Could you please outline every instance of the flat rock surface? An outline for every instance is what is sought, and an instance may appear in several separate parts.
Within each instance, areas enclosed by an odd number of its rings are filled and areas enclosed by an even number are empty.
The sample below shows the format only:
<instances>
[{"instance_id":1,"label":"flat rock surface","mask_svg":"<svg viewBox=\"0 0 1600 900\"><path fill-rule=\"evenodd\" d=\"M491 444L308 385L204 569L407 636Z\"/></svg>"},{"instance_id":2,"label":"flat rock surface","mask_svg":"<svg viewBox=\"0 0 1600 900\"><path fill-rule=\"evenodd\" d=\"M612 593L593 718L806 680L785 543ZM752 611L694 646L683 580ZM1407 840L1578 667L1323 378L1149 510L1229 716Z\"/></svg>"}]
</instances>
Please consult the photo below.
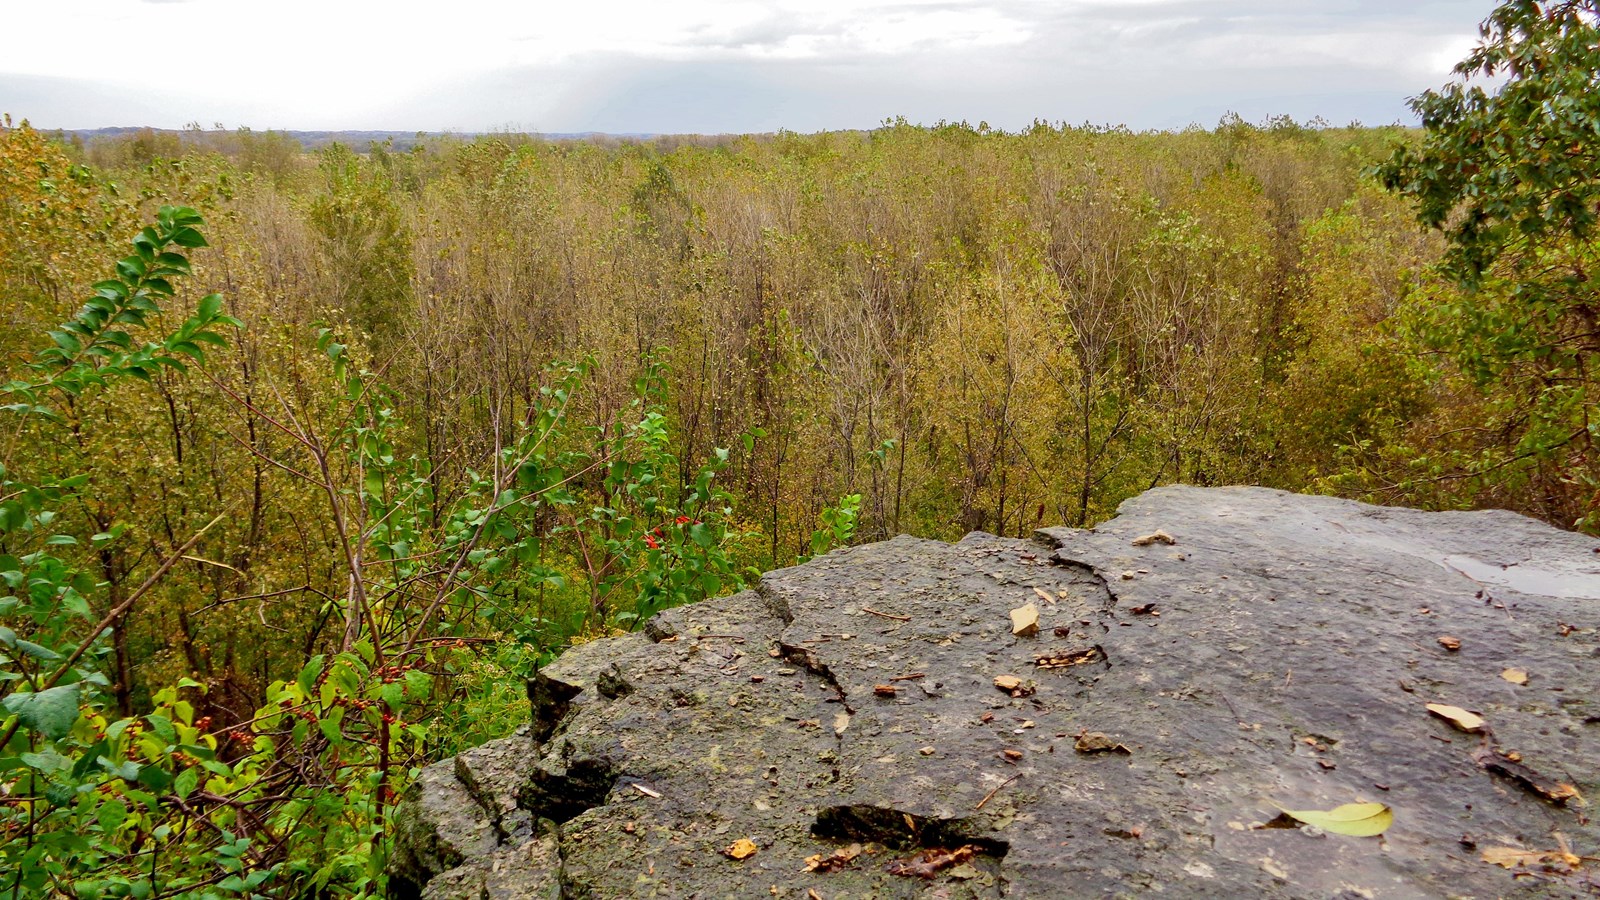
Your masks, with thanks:
<instances>
[{"instance_id":1,"label":"flat rock surface","mask_svg":"<svg viewBox=\"0 0 1600 900\"><path fill-rule=\"evenodd\" d=\"M759 590L664 612L637 634L576 646L530 685L534 721L527 730L426 770L400 815L391 889L397 897L1130 897L1592 897L1600 886L1600 833L1585 798L1600 796L1600 542L1503 512L1427 513L1256 489L1156 489L1124 504L1117 518L1093 530L1047 529L1030 541L974 534L955 545L904 537L841 551L764 577ZM1394 820L1381 837L1350 837L1279 819L1280 809L1327 810L1359 801L1387 804ZM1454 705L1484 719L1470 734L1426 706ZM1014 635L1012 610L1036 608L1037 634ZM1484 860L1507 848L1550 856L1513 858L1510 869Z\"/></svg>"}]
</instances>

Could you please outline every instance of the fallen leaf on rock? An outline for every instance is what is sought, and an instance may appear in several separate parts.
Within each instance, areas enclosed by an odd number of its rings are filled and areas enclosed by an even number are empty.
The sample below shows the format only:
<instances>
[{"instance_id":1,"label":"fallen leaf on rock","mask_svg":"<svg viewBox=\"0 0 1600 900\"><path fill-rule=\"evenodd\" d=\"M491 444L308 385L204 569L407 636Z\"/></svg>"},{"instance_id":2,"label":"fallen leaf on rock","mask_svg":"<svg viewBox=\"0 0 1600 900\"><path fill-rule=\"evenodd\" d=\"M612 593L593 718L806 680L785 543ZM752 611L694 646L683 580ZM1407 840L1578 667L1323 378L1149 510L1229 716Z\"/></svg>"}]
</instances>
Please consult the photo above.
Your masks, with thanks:
<instances>
[{"instance_id":1,"label":"fallen leaf on rock","mask_svg":"<svg viewBox=\"0 0 1600 900\"><path fill-rule=\"evenodd\" d=\"M1586 806L1584 797L1573 784L1559 782L1540 773L1523 763L1520 755L1515 753L1504 753L1496 748L1481 747L1471 754L1475 762L1488 771L1507 777L1554 803L1565 806Z\"/></svg>"},{"instance_id":2,"label":"fallen leaf on rock","mask_svg":"<svg viewBox=\"0 0 1600 900\"><path fill-rule=\"evenodd\" d=\"M807 900L824 900L824 898L813 889L807 889Z\"/></svg>"},{"instance_id":3,"label":"fallen leaf on rock","mask_svg":"<svg viewBox=\"0 0 1600 900\"><path fill-rule=\"evenodd\" d=\"M748 839L739 839L723 850L723 854L735 860L744 860L754 855L758 850L757 844Z\"/></svg>"},{"instance_id":4,"label":"fallen leaf on rock","mask_svg":"<svg viewBox=\"0 0 1600 900\"><path fill-rule=\"evenodd\" d=\"M848 729L851 719L850 713L846 712L840 712L835 715L833 726L836 735L841 735Z\"/></svg>"},{"instance_id":5,"label":"fallen leaf on rock","mask_svg":"<svg viewBox=\"0 0 1600 900\"><path fill-rule=\"evenodd\" d=\"M661 793L636 781L631 785L641 793L652 798L659 799L663 796Z\"/></svg>"},{"instance_id":6,"label":"fallen leaf on rock","mask_svg":"<svg viewBox=\"0 0 1600 900\"><path fill-rule=\"evenodd\" d=\"M1028 637L1036 635L1039 629L1038 621L1039 615L1038 607L1031 602L1021 607L1011 610L1009 614L1012 624L1013 634L1020 637Z\"/></svg>"},{"instance_id":7,"label":"fallen leaf on rock","mask_svg":"<svg viewBox=\"0 0 1600 900\"><path fill-rule=\"evenodd\" d=\"M805 858L806 871L811 872L829 873L837 871L847 866L857 858L863 851L862 846L857 843L836 851L830 855L816 854Z\"/></svg>"},{"instance_id":8,"label":"fallen leaf on rock","mask_svg":"<svg viewBox=\"0 0 1600 900\"><path fill-rule=\"evenodd\" d=\"M942 870L966 863L976 854L977 848L973 845L966 845L948 850L935 848L929 849L910 859L891 862L885 869L892 875L930 879Z\"/></svg>"},{"instance_id":9,"label":"fallen leaf on rock","mask_svg":"<svg viewBox=\"0 0 1600 900\"><path fill-rule=\"evenodd\" d=\"M1035 592L1043 602L1049 605L1052 605L1056 603L1056 598L1046 591L1038 587L1034 587Z\"/></svg>"},{"instance_id":10,"label":"fallen leaf on rock","mask_svg":"<svg viewBox=\"0 0 1600 900\"><path fill-rule=\"evenodd\" d=\"M1036 687L1032 681L1025 681L1017 676L1009 675L1001 675L994 678L994 685L999 689L1008 693L1013 697L1023 697L1032 695L1036 691Z\"/></svg>"},{"instance_id":11,"label":"fallen leaf on rock","mask_svg":"<svg viewBox=\"0 0 1600 900\"><path fill-rule=\"evenodd\" d=\"M897 696L898 690L892 685L880 684L873 687L874 694L878 696L892 698Z\"/></svg>"},{"instance_id":12,"label":"fallen leaf on rock","mask_svg":"<svg viewBox=\"0 0 1600 900\"><path fill-rule=\"evenodd\" d=\"M1003 755L1008 759L1014 761L1022 759L1024 755L1022 751L1011 749L1007 749L1003 751Z\"/></svg>"},{"instance_id":13,"label":"fallen leaf on rock","mask_svg":"<svg viewBox=\"0 0 1600 900\"><path fill-rule=\"evenodd\" d=\"M1452 651L1459 651L1462 645L1460 639L1456 637L1447 635L1437 638L1438 643L1447 650Z\"/></svg>"},{"instance_id":14,"label":"fallen leaf on rock","mask_svg":"<svg viewBox=\"0 0 1600 900\"><path fill-rule=\"evenodd\" d=\"M1153 533L1136 538L1132 542L1132 546L1149 546L1158 543L1172 545L1176 543L1176 539L1172 536L1163 530L1158 530Z\"/></svg>"},{"instance_id":15,"label":"fallen leaf on rock","mask_svg":"<svg viewBox=\"0 0 1600 900\"><path fill-rule=\"evenodd\" d=\"M1508 682L1518 685L1524 685L1528 684L1529 678L1528 673L1524 670L1516 668L1507 668L1502 671L1500 677Z\"/></svg>"},{"instance_id":16,"label":"fallen leaf on rock","mask_svg":"<svg viewBox=\"0 0 1600 900\"><path fill-rule=\"evenodd\" d=\"M1051 654L1041 655L1035 658L1035 665L1041 669L1057 669L1098 662L1105 659L1105 653L1099 646L1084 649Z\"/></svg>"},{"instance_id":17,"label":"fallen leaf on rock","mask_svg":"<svg viewBox=\"0 0 1600 900\"><path fill-rule=\"evenodd\" d=\"M1317 827L1326 832L1357 837L1369 837L1381 834L1393 824L1393 813L1387 805L1380 803L1354 803L1340 806L1328 811L1312 810L1290 810L1279 807L1283 814L1301 822Z\"/></svg>"},{"instance_id":18,"label":"fallen leaf on rock","mask_svg":"<svg viewBox=\"0 0 1600 900\"><path fill-rule=\"evenodd\" d=\"M1100 732L1083 732L1078 735L1074 744L1074 749L1081 753L1100 753L1111 752L1125 754L1131 754L1131 749Z\"/></svg>"},{"instance_id":19,"label":"fallen leaf on rock","mask_svg":"<svg viewBox=\"0 0 1600 900\"><path fill-rule=\"evenodd\" d=\"M1130 612L1135 615L1148 615L1156 617L1160 617L1160 613L1156 608L1155 603L1147 603L1137 606L1131 607Z\"/></svg>"},{"instance_id":20,"label":"fallen leaf on rock","mask_svg":"<svg viewBox=\"0 0 1600 900\"><path fill-rule=\"evenodd\" d=\"M1544 866L1559 867L1565 870L1570 870L1579 866L1582 862L1581 858L1565 851L1530 851L1509 847L1492 847L1482 851L1482 861L1510 869Z\"/></svg>"},{"instance_id":21,"label":"fallen leaf on rock","mask_svg":"<svg viewBox=\"0 0 1600 900\"><path fill-rule=\"evenodd\" d=\"M1458 729L1464 732L1471 733L1481 732L1485 723L1484 718L1460 707L1435 703L1426 705L1426 709L1431 713L1448 721Z\"/></svg>"}]
</instances>

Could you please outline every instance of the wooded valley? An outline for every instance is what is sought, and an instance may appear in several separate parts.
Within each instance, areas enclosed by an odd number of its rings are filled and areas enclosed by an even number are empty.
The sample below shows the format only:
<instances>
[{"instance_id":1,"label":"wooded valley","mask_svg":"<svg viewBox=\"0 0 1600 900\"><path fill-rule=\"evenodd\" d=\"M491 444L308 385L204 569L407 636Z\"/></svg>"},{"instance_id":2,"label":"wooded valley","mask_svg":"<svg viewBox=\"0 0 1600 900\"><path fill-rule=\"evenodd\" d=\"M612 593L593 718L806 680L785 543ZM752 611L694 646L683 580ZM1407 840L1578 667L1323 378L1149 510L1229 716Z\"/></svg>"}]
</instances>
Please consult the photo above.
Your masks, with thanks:
<instances>
[{"instance_id":1,"label":"wooded valley","mask_svg":"<svg viewBox=\"0 0 1600 900\"><path fill-rule=\"evenodd\" d=\"M76 147L9 120L0 133L0 335L9 383L0 442L0 653L0 870L15 896L346 895L379 890L386 812L418 764L510 731L523 720L522 678L575 642L635 628L656 610L749 586L759 574L847 544L907 533L951 540L973 530L1020 537L1043 525L1094 526L1126 499L1160 483L1254 484L1435 509L1497 507L1600 533L1600 460L1592 450L1596 305L1587 281L1593 178L1466 214L1446 183L1494 164L1439 160L1449 129L1310 127L1286 119L1161 134L1042 125L1014 134L961 124L888 123L873 132L560 143L512 134L304 152L284 136L246 131L140 135ZM1580 171L1600 144L1544 134L1544 171L1559 182L1550 151Z\"/></svg>"}]
</instances>

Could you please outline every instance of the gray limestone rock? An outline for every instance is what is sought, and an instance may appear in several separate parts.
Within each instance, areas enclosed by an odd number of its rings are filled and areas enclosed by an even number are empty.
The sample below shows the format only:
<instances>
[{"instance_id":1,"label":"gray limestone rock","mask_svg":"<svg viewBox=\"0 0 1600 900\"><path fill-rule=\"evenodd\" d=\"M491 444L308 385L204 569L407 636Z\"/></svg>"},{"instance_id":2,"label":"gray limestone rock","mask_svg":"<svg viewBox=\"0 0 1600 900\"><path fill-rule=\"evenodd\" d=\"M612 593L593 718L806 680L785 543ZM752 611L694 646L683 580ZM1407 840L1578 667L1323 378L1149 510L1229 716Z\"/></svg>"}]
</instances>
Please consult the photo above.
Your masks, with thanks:
<instances>
[{"instance_id":1,"label":"gray limestone rock","mask_svg":"<svg viewBox=\"0 0 1600 900\"><path fill-rule=\"evenodd\" d=\"M1505 512L1425 513L1255 488L1151 490L1096 530L1047 529L1030 541L975 534L954 545L905 537L843 551L763 577L759 590L661 613L641 633L575 647L529 685L534 721L520 734L426 769L397 817L392 884L396 897L877 897L1420 897L1585 896L1600 890L1600 862L1511 870L1483 861L1482 851L1504 847L1600 856L1600 834L1584 801L1600 793L1600 543ZM1394 821L1382 837L1352 837L1284 825L1279 809L1325 810L1356 801L1388 804ZM1426 705L1462 706L1486 719L1482 733L1463 733ZM1032 602L1040 610L1037 636L1014 636L1008 611ZM908 861L958 850L926 877L904 874ZM754 843L754 854L729 853L741 839Z\"/></svg>"}]
</instances>

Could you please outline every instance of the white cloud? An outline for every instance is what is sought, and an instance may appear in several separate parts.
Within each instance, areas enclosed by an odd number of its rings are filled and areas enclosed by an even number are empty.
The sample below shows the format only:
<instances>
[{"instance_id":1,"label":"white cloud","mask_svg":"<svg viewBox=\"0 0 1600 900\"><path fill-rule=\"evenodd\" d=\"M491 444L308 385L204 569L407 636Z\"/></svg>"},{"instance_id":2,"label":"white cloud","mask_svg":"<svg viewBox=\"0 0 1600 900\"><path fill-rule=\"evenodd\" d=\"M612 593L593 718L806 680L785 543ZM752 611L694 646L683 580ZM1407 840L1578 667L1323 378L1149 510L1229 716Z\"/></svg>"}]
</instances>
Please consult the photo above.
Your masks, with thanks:
<instances>
[{"instance_id":1,"label":"white cloud","mask_svg":"<svg viewBox=\"0 0 1600 900\"><path fill-rule=\"evenodd\" d=\"M577 130L600 123L613 130L734 130L859 127L892 115L980 119L1017 128L1034 119L1123 121L1138 127L1172 125L1180 103L1203 122L1264 92L1296 116L1316 114L1307 104L1362 110L1369 121L1403 114L1403 97L1440 82L1467 47L1493 0L1323 0L719 0L546 2L373 0L51 0L8 9L8 40L0 45L0 108L50 127L145 123L172 127L190 121L300 128L482 129L513 122L546 130ZM106 120L108 107L138 118Z\"/></svg>"}]
</instances>

